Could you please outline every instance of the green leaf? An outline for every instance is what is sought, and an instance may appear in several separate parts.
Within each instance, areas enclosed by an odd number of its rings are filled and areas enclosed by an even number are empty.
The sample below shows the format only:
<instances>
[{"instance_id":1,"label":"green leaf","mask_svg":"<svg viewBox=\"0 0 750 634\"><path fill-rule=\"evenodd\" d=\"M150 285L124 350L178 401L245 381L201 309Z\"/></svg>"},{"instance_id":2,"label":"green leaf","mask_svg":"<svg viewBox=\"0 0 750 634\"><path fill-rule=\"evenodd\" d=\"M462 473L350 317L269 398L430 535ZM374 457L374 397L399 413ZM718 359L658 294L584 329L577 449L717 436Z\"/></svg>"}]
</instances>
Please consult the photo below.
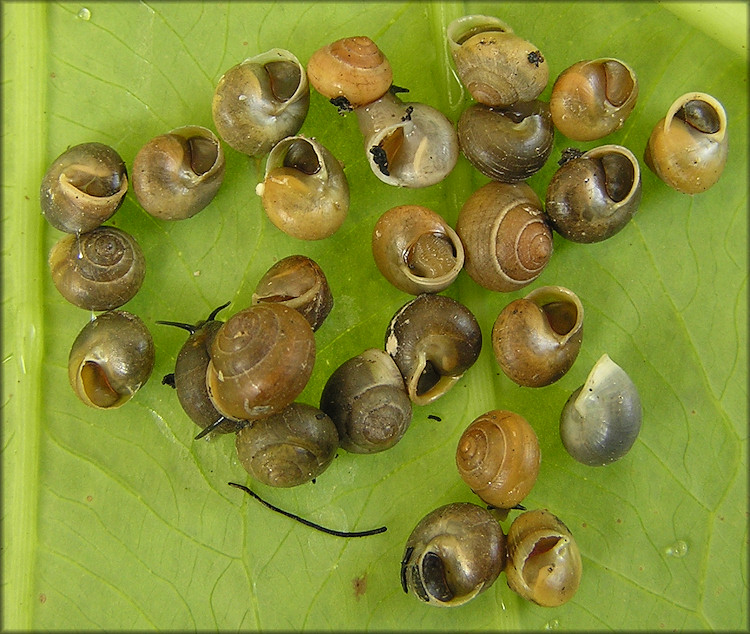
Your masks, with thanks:
<instances>
[{"instance_id":1,"label":"green leaf","mask_svg":"<svg viewBox=\"0 0 750 634\"><path fill-rule=\"evenodd\" d=\"M3 3L3 627L11 629L446 629L747 629L747 30L743 5L718 5L722 19L700 23L669 3L324 3ZM560 284L578 292L585 309L585 336L580 356L568 375L545 389L518 388L502 375L487 344L477 363L449 393L429 406L415 407L413 425L398 446L377 455L354 455L343 451L316 483L286 490L254 484L238 463L231 436L194 443L195 428L160 378L172 370L185 333L155 324L157 319L196 322L226 300L232 313L248 305L256 282L274 261L296 252L313 257L328 274L336 307L317 334L318 354L312 378L299 400L316 405L325 380L340 363L368 347L381 347L389 318L409 298L382 279L369 254L373 222L391 206L408 203L430 206L454 224L462 202L485 181L463 158L445 182L422 190L397 190L378 181L368 168L354 115L342 117L315 91L302 133L315 136L342 161L352 190L350 216L335 236L312 244L287 237L269 223L254 192L264 164L227 149L227 173L218 197L206 210L184 222L157 221L141 210L132 192L111 222L135 235L145 252L148 270L142 290L125 306L150 325L156 344L156 367L150 381L126 407L108 413L91 410L74 398L65 370L70 344L91 315L63 301L51 283L45 257L60 235L39 214L38 187L47 165L69 145L95 140L114 146L129 165L147 139L184 124L212 125L210 102L221 73L245 58L273 47L289 48L305 63L316 48L341 37L364 33L374 38L393 64L396 84L410 88L409 98L436 106L454 121L470 101L456 80L442 37L446 23L464 13L495 13L543 51L553 77L577 60L612 55L632 64L640 81L639 104L623 128L606 139L642 155L650 130L677 96L696 89L715 95L728 110L731 150L725 173L714 189L692 197L673 192L644 167L642 208L626 229L602 244L572 244L556 236L553 260L534 286ZM571 528L583 554L584 578L574 600L555 610L531 605L512 594L502 578L477 599L455 610L435 610L400 591L399 568L405 540L422 515L450 501L478 501L453 468L456 439L473 418L493 408L511 409L529 419L540 439L543 467L525 506L549 508ZM606 468L587 468L565 453L556 430L561 406L604 351L626 370L639 387L646 414L641 435L629 455ZM529 289L507 294L485 292L463 273L445 293L465 303L479 319L486 341L499 310ZM382 536L345 540L313 532L259 505L228 482L246 482L275 504L333 528L359 530L388 525ZM556 167L553 159L528 182L541 196ZM553 157L572 143L558 134ZM694 15L717 7L693 3Z\"/></svg>"}]
</instances>

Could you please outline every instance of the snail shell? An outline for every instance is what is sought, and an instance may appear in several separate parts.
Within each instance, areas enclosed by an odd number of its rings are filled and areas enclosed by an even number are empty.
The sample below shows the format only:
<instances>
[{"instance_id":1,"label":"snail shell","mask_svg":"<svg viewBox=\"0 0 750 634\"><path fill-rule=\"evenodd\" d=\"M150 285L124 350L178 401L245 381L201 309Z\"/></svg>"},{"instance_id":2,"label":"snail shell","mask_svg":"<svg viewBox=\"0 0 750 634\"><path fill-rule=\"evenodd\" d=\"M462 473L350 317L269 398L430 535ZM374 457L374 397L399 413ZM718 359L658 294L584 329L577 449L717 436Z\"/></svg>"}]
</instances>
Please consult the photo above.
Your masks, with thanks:
<instances>
[{"instance_id":1,"label":"snail shell","mask_svg":"<svg viewBox=\"0 0 750 634\"><path fill-rule=\"evenodd\" d=\"M548 66L537 47L515 35L508 25L495 17L482 15L467 15L452 21L447 28L447 38L459 78L476 101L492 107L505 107L520 101L531 101L541 94L548 82Z\"/></svg>"},{"instance_id":2,"label":"snail shell","mask_svg":"<svg viewBox=\"0 0 750 634\"><path fill-rule=\"evenodd\" d=\"M128 188L127 170L124 161L114 149L104 144L91 142L73 146L61 154L49 167L43 178L40 189L40 204L44 216L55 228L68 233L83 233L96 228L112 216L121 206Z\"/></svg>"},{"instance_id":3,"label":"snail shell","mask_svg":"<svg viewBox=\"0 0 750 634\"><path fill-rule=\"evenodd\" d=\"M296 310L308 321L314 332L320 327L333 307L333 297L325 275L319 265L309 257L301 255L292 255L280 260L269 269L260 280L252 296L252 304L264 302L278 303Z\"/></svg>"},{"instance_id":4,"label":"snail shell","mask_svg":"<svg viewBox=\"0 0 750 634\"><path fill-rule=\"evenodd\" d=\"M427 514L417 525L408 538L401 564L401 581L404 592L410 592L422 601L438 607L455 607L466 603L490 587L502 571L505 563L506 539L501 527L489 511L471 503L453 503L441 507Z\"/></svg>"},{"instance_id":5,"label":"snail shell","mask_svg":"<svg viewBox=\"0 0 750 634\"><path fill-rule=\"evenodd\" d=\"M134 160L133 169L133 189L143 209L154 217L167 220L177 220L191 217L203 209L212 201L223 181L225 166L224 154L218 138L209 129L199 126L184 126L154 138L140 149Z\"/></svg>"},{"instance_id":6,"label":"snail shell","mask_svg":"<svg viewBox=\"0 0 750 634\"><path fill-rule=\"evenodd\" d=\"M727 158L728 151L727 118L725 110L719 101L706 93L695 92L682 95L672 104L666 116L654 128L648 141L644 156L647 166L665 183L680 192L690 194L700 193L707 190L717 182L723 171Z\"/></svg>"},{"instance_id":7,"label":"snail shell","mask_svg":"<svg viewBox=\"0 0 750 634\"><path fill-rule=\"evenodd\" d=\"M115 227L103 226L82 234L64 236L52 248L49 257L49 264L54 284L63 297L76 306L93 311L110 310L121 306L135 296L143 281L145 274L145 259L137 241L129 234Z\"/></svg>"},{"instance_id":8,"label":"snail shell","mask_svg":"<svg viewBox=\"0 0 750 634\"><path fill-rule=\"evenodd\" d=\"M550 259L553 249L553 236L542 209L542 204L535 192L526 183L508 184L493 181L481 187L470 196L460 210L456 225L456 230L465 249L465 270L476 283L489 290L505 292L516 290L529 284L541 274Z\"/></svg>"},{"instance_id":9,"label":"snail shell","mask_svg":"<svg viewBox=\"0 0 750 634\"><path fill-rule=\"evenodd\" d=\"M507 534L507 561L505 565L508 586L523 598L545 607L555 607L563 604L570 600L579 587L582 573L582 563L578 546L569 530L561 520L547 510L535 510L522 513L512 523Z\"/></svg>"},{"instance_id":10,"label":"snail shell","mask_svg":"<svg viewBox=\"0 0 750 634\"><path fill-rule=\"evenodd\" d=\"M264 181L256 187L256 192L262 199L263 208L273 224L292 237L308 240L317 240L325 238L336 232L346 218L349 207L349 187L342 166L329 151L317 141L300 136L284 138L270 151L267 161Z\"/></svg>"},{"instance_id":11,"label":"snail shell","mask_svg":"<svg viewBox=\"0 0 750 634\"><path fill-rule=\"evenodd\" d=\"M403 436L411 423L412 413L411 402L406 392L402 376L394 361L385 351L377 349L368 349L359 355L346 361L333 372L325 385L321 395L320 408L330 416L338 431L341 447L352 453L373 453L385 450L395 445Z\"/></svg>"},{"instance_id":12,"label":"snail shell","mask_svg":"<svg viewBox=\"0 0 750 634\"><path fill-rule=\"evenodd\" d=\"M517 384L530 387L546 386L558 380L569 370L577 357L582 341L583 307L578 297L571 290L557 286L544 286L533 290L523 298L511 302L500 312L492 330L492 343L495 356L503 372Z\"/></svg>"},{"instance_id":13,"label":"snail shell","mask_svg":"<svg viewBox=\"0 0 750 634\"><path fill-rule=\"evenodd\" d=\"M110 311L101 314L86 324L75 339L69 355L68 372L70 383L77 397L88 406L99 409L113 409L121 406L128 401L149 378L153 369L155 358L153 339L145 324L136 316L125 311Z\"/></svg>"},{"instance_id":14,"label":"snail shell","mask_svg":"<svg viewBox=\"0 0 750 634\"><path fill-rule=\"evenodd\" d=\"M315 358L315 342L312 329L304 317L294 309L275 303L259 303L237 313L224 323L214 337L209 350L210 359L206 379L209 396L216 409L226 417L238 420L247 420L265 417L278 412L291 403L302 391L311 375Z\"/></svg>"},{"instance_id":15,"label":"snail shell","mask_svg":"<svg viewBox=\"0 0 750 634\"><path fill-rule=\"evenodd\" d=\"M621 230L638 210L642 195L640 165L631 151L620 145L604 145L587 151L577 158L570 159L559 168L548 185L546 196L546 213L553 228L565 238L574 242L589 243L605 240Z\"/></svg>"},{"instance_id":16,"label":"snail shell","mask_svg":"<svg viewBox=\"0 0 750 634\"><path fill-rule=\"evenodd\" d=\"M212 116L219 136L235 150L251 156L260 156L268 153L273 146L283 138L296 134L302 125L309 109L309 86L304 68L293 54L287 50L274 48L244 61L228 70L219 80L212 100Z\"/></svg>"},{"instance_id":17,"label":"snail shell","mask_svg":"<svg viewBox=\"0 0 750 634\"><path fill-rule=\"evenodd\" d=\"M308 61L307 70L310 83L321 94L330 100L339 97L344 97L353 109L370 103L382 97L391 86L393 77L392 69L386 57L373 40L365 36L356 36L338 40L315 51Z\"/></svg>"},{"instance_id":18,"label":"snail shell","mask_svg":"<svg viewBox=\"0 0 750 634\"><path fill-rule=\"evenodd\" d=\"M522 416L509 411L493 410L475 419L465 430L459 440L456 455L456 462L460 476L484 502L498 508L509 509L520 503L531 490L537 478L541 457L538 439L532 427Z\"/></svg>"},{"instance_id":19,"label":"snail shell","mask_svg":"<svg viewBox=\"0 0 750 634\"><path fill-rule=\"evenodd\" d=\"M428 105L414 102L404 103L395 95L389 91L378 100L365 106L355 109L366 152L371 169L378 179L390 185L412 188L426 187L442 181L451 171L457 162L459 151L458 138L453 124L439 111Z\"/></svg>"},{"instance_id":20,"label":"snail shell","mask_svg":"<svg viewBox=\"0 0 750 634\"><path fill-rule=\"evenodd\" d=\"M267 485L277 487L292 487L309 481L321 474L331 463L338 447L338 437L335 425L326 414L314 407L299 403L292 403L277 413L262 420L257 420L242 428L237 434L235 444L240 463L252 477Z\"/></svg>"},{"instance_id":21,"label":"snail shell","mask_svg":"<svg viewBox=\"0 0 750 634\"><path fill-rule=\"evenodd\" d=\"M519 102L501 109L491 108L482 104L475 104L464 110L459 119L457 128L460 148L472 165L486 176L494 180L511 183L525 180L540 170L546 162L552 150L554 139L554 127L548 105L538 100Z\"/></svg>"},{"instance_id":22,"label":"snail shell","mask_svg":"<svg viewBox=\"0 0 750 634\"><path fill-rule=\"evenodd\" d=\"M203 430L211 426L210 431L217 433L234 433L242 427L243 423L227 419L218 412L210 400L206 385L206 373L210 359L209 350L216 333L224 322L214 319L219 311L227 305L223 305L212 312L205 321L201 321L193 326L175 322L157 321L157 323L181 327L189 331L190 335L179 351L176 361L174 373L174 384L180 404L187 415ZM220 423L215 425L221 419Z\"/></svg>"},{"instance_id":23,"label":"snail shell","mask_svg":"<svg viewBox=\"0 0 750 634\"><path fill-rule=\"evenodd\" d=\"M429 294L422 294L402 306L393 317L386 332L385 349L393 358L404 378L409 396L413 403L423 405L432 402L447 392L476 361L481 350L482 340L480 327L471 311L457 301L445 296Z\"/></svg>"},{"instance_id":24,"label":"snail shell","mask_svg":"<svg viewBox=\"0 0 750 634\"><path fill-rule=\"evenodd\" d=\"M604 354L597 362L589 374L584 385L577 389L570 397L563 408L560 420L560 433L563 444L570 455L581 463L593 466L606 465L623 457L632 447L640 431L642 419L642 408L637 388L625 371Z\"/></svg>"},{"instance_id":25,"label":"snail shell","mask_svg":"<svg viewBox=\"0 0 750 634\"><path fill-rule=\"evenodd\" d=\"M555 127L568 138L578 141L589 141L601 138L619 129L635 107L638 94L638 83L635 73L631 67L618 59L610 58L581 61L564 70L558 77L552 89L549 106Z\"/></svg>"},{"instance_id":26,"label":"snail shell","mask_svg":"<svg viewBox=\"0 0 750 634\"><path fill-rule=\"evenodd\" d=\"M372 237L372 249L375 262L379 270L388 281L402 291L415 295L425 292L439 292L448 287L458 275L464 263L464 250L460 239L456 233L440 215L426 207L415 205L402 205L391 209L383 214L375 224Z\"/></svg>"}]
</instances>

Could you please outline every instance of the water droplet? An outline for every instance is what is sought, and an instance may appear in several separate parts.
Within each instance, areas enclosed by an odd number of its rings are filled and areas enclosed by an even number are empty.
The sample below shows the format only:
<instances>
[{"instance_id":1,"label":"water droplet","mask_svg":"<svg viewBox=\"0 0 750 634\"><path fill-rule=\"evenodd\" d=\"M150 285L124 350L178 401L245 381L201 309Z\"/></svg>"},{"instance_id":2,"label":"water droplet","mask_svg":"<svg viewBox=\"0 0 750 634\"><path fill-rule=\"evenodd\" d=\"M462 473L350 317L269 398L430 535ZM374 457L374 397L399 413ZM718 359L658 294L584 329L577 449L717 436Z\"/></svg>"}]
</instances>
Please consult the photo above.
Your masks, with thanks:
<instances>
[{"instance_id":1,"label":"water droplet","mask_svg":"<svg viewBox=\"0 0 750 634\"><path fill-rule=\"evenodd\" d=\"M668 556L677 558L681 558L685 557L688 552L688 544L683 540L676 540L673 544L666 548L664 552Z\"/></svg>"},{"instance_id":2,"label":"water droplet","mask_svg":"<svg viewBox=\"0 0 750 634\"><path fill-rule=\"evenodd\" d=\"M88 8L84 7L82 7L79 11L77 15L78 18L83 20L86 21L90 20L91 16L91 12Z\"/></svg>"},{"instance_id":3,"label":"water droplet","mask_svg":"<svg viewBox=\"0 0 750 634\"><path fill-rule=\"evenodd\" d=\"M544 627L545 630L550 630L559 629L560 625L560 623L558 619L552 619L552 620L546 623Z\"/></svg>"}]
</instances>

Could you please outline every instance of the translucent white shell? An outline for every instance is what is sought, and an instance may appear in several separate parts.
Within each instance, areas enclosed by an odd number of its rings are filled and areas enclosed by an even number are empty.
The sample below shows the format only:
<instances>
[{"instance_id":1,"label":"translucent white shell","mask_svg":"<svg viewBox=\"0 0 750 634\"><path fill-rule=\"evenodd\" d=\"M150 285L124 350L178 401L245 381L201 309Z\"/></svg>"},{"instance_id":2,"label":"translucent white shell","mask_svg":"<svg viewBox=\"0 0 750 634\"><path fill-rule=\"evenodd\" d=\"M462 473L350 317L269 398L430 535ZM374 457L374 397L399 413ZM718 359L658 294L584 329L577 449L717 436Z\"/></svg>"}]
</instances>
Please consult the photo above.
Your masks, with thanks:
<instances>
[{"instance_id":1,"label":"translucent white shell","mask_svg":"<svg viewBox=\"0 0 750 634\"><path fill-rule=\"evenodd\" d=\"M574 392L564 406L560 421L560 433L563 444L570 455L578 461L591 466L602 466L620 459L631 449L640 431L642 419L642 407L637 388L625 371L604 354L593 367L584 385Z\"/></svg>"}]
</instances>

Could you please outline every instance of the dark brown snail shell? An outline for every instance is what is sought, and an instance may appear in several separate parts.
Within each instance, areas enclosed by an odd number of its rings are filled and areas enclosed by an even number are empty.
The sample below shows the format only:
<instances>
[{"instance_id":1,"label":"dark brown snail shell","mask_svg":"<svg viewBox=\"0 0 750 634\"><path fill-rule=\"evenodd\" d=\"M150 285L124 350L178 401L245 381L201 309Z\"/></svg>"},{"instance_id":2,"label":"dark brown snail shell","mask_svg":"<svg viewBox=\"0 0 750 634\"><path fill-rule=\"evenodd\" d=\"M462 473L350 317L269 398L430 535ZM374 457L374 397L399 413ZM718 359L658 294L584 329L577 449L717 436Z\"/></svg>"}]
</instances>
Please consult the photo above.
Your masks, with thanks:
<instances>
[{"instance_id":1,"label":"dark brown snail shell","mask_svg":"<svg viewBox=\"0 0 750 634\"><path fill-rule=\"evenodd\" d=\"M345 362L332 373L322 391L320 409L327 413L337 427L342 448L352 453L374 453L386 450L393 446L403 437L410 425L412 416L411 402L407 394L401 374L393 359L383 350L369 349Z\"/></svg>"},{"instance_id":2,"label":"dark brown snail shell","mask_svg":"<svg viewBox=\"0 0 750 634\"><path fill-rule=\"evenodd\" d=\"M500 312L492 330L492 343L496 359L504 373L517 384L530 387L546 386L560 379L570 368L577 357L582 342L583 306L575 293L563 287L547 286L534 289L522 299L511 302Z\"/></svg>"},{"instance_id":3,"label":"dark brown snail shell","mask_svg":"<svg viewBox=\"0 0 750 634\"><path fill-rule=\"evenodd\" d=\"M385 349L394 359L404 378L409 396L413 403L422 405L432 402L447 392L476 361L481 350L482 338L480 327L471 311L456 300L442 295L422 294L402 306L393 317L386 332Z\"/></svg>"},{"instance_id":4,"label":"dark brown snail shell","mask_svg":"<svg viewBox=\"0 0 750 634\"><path fill-rule=\"evenodd\" d=\"M91 142L73 146L61 154L49 167L42 181L40 191L40 202L43 214L53 227L68 233L83 233L97 228L112 216L119 208L124 200L128 185L127 171L124 161L114 149L104 144Z\"/></svg>"},{"instance_id":5,"label":"dark brown snail shell","mask_svg":"<svg viewBox=\"0 0 750 634\"><path fill-rule=\"evenodd\" d=\"M640 167L638 161L631 151L620 145L604 145L592 149L564 163L553 176L548 186L546 196L546 213L553 228L565 238L574 242L589 243L605 240L620 231L630 220L638 210L642 196Z\"/></svg>"},{"instance_id":6,"label":"dark brown snail shell","mask_svg":"<svg viewBox=\"0 0 750 634\"><path fill-rule=\"evenodd\" d=\"M453 607L465 604L490 587L502 571L505 564L506 538L499 523L489 511L471 503L453 503L441 507L427 514L416 526L407 540L401 564L401 581L404 592L410 592L423 602L440 607Z\"/></svg>"},{"instance_id":7,"label":"dark brown snail shell","mask_svg":"<svg viewBox=\"0 0 750 634\"><path fill-rule=\"evenodd\" d=\"M77 397L88 406L99 409L113 409L122 406L147 382L153 369L155 356L153 340L149 331L140 318L126 311L107 311L88 322L76 337L69 354L68 371L70 383Z\"/></svg>"},{"instance_id":8,"label":"dark brown snail shell","mask_svg":"<svg viewBox=\"0 0 750 634\"><path fill-rule=\"evenodd\" d=\"M158 321L157 323L177 326L189 331L190 335L179 351L173 375L173 386L176 390L179 402L186 414L204 431L222 434L237 432L245 423L228 419L217 411L210 400L206 385L206 374L210 358L209 352L212 341L223 322L215 319L217 313L227 305L223 305L214 310L206 320L191 325L175 322ZM167 382L167 376L162 382Z\"/></svg>"},{"instance_id":9,"label":"dark brown snail shell","mask_svg":"<svg viewBox=\"0 0 750 634\"><path fill-rule=\"evenodd\" d=\"M120 307L134 297L141 285L145 276L145 258L136 240L129 234L115 227L101 226L89 232L64 236L53 247L49 256L49 265L55 286L65 299L79 307L95 311L109 310Z\"/></svg>"},{"instance_id":10,"label":"dark brown snail shell","mask_svg":"<svg viewBox=\"0 0 750 634\"><path fill-rule=\"evenodd\" d=\"M252 304L265 302L282 304L298 311L308 321L314 332L320 327L332 309L334 300L324 272L316 262L307 256L293 255L278 261L261 278L252 296Z\"/></svg>"},{"instance_id":11,"label":"dark brown snail shell","mask_svg":"<svg viewBox=\"0 0 750 634\"><path fill-rule=\"evenodd\" d=\"M209 396L216 409L225 416L237 420L250 420L269 416L280 411L293 402L302 391L311 375L315 358L315 341L313 332L307 320L296 310L277 303L259 303L238 312L225 322L215 335L209 350L210 359L206 379Z\"/></svg>"},{"instance_id":12,"label":"dark brown snail shell","mask_svg":"<svg viewBox=\"0 0 750 634\"><path fill-rule=\"evenodd\" d=\"M321 474L331 463L338 447L338 437L335 425L325 413L314 407L299 403L293 403L272 416L251 422L237 433L235 444L240 462L252 477L267 485L277 487L292 487L309 481Z\"/></svg>"},{"instance_id":13,"label":"dark brown snail shell","mask_svg":"<svg viewBox=\"0 0 750 634\"><path fill-rule=\"evenodd\" d=\"M554 128L548 104L536 100L529 102L519 102L503 108L491 108L482 104L470 105L461 115L458 122L458 137L461 150L474 167L487 177L502 182L515 183L529 178L543 167L552 151L554 140Z\"/></svg>"},{"instance_id":14,"label":"dark brown snail shell","mask_svg":"<svg viewBox=\"0 0 750 634\"><path fill-rule=\"evenodd\" d=\"M152 139L140 149L134 160L132 177L134 191L139 202L145 211L157 218L167 220L176 220L189 218L201 211L213 200L223 181L225 166L224 154L218 138L209 129L199 126L184 126Z\"/></svg>"}]
</instances>

